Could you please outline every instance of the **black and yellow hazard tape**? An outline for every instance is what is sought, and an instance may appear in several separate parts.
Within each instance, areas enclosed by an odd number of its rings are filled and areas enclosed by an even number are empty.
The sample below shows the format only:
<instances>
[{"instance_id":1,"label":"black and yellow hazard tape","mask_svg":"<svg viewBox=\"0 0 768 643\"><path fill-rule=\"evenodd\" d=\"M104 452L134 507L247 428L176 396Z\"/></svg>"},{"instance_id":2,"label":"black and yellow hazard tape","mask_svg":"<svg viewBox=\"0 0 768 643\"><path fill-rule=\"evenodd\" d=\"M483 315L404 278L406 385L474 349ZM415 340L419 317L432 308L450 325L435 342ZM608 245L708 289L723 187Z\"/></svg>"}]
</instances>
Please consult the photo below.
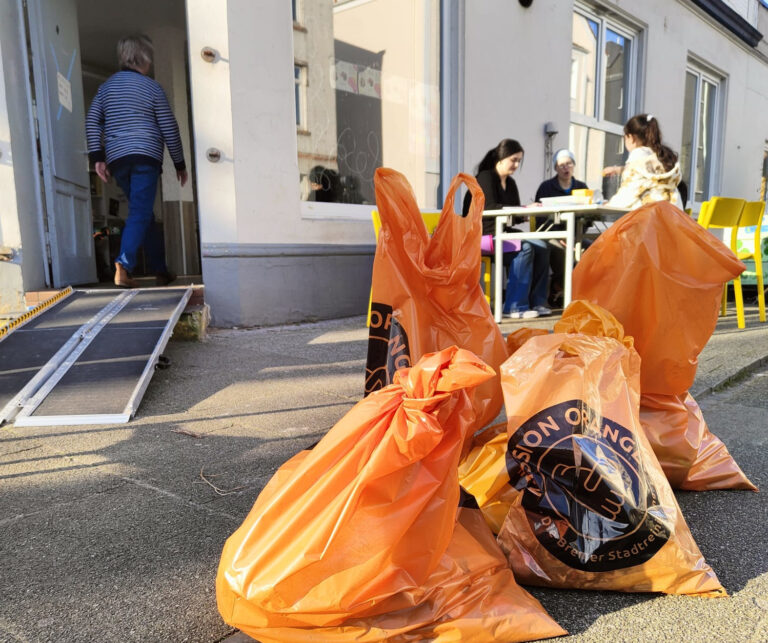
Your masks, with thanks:
<instances>
[{"instance_id":1,"label":"black and yellow hazard tape","mask_svg":"<svg viewBox=\"0 0 768 643\"><path fill-rule=\"evenodd\" d=\"M0 329L0 340L17 328L21 326L37 316L44 311L68 296L73 292L72 286L68 286L47 300L39 304L35 307L16 318Z\"/></svg>"}]
</instances>

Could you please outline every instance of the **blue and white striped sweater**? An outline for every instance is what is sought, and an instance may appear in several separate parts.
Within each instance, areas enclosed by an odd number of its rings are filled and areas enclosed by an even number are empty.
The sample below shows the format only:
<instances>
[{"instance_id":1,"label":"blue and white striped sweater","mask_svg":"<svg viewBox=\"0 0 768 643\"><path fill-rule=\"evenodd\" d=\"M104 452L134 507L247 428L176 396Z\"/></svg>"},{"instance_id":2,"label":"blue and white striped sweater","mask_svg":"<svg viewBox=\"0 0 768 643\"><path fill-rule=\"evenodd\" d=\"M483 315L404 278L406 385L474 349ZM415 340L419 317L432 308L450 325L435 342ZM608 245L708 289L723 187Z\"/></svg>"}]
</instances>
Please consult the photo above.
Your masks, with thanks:
<instances>
[{"instance_id":1,"label":"blue and white striped sweater","mask_svg":"<svg viewBox=\"0 0 768 643\"><path fill-rule=\"evenodd\" d=\"M86 116L86 134L89 157L92 162L106 161L108 165L126 156L143 156L152 158L162 165L164 143L167 147L177 170L185 169L183 151L177 123L162 88L156 81L133 70L124 70L114 74L100 86Z\"/></svg>"}]
</instances>

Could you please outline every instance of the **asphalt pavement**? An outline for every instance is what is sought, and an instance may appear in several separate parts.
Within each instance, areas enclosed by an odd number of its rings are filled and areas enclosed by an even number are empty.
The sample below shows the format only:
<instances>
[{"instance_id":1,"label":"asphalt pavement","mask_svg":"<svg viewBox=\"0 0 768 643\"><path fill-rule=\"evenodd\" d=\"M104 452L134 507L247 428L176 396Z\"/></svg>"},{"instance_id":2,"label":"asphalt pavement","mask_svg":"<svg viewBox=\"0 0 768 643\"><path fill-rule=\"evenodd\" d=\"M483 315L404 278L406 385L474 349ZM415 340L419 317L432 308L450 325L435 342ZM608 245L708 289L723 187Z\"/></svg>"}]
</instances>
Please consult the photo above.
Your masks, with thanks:
<instances>
[{"instance_id":1,"label":"asphalt pavement","mask_svg":"<svg viewBox=\"0 0 768 643\"><path fill-rule=\"evenodd\" d=\"M0 426L0 642L155 641L248 641L222 621L216 609L214 581L222 544L245 517L259 491L286 458L317 441L362 395L367 339L364 317L262 329L213 330L204 343L171 342L166 351L172 367L155 373L134 421L119 425L27 428ZM768 504L765 493L732 491L676 494L697 543L731 596L723 599L531 589L554 618L571 633L567 641L768 641ZM737 329L733 312L723 320L701 355L693 392L713 433L722 439L747 475L762 489L768 489L768 466L765 455L768 420L768 324L759 324L756 310L749 309L746 330ZM551 327L554 319L537 320L536 326ZM501 328L506 333L520 325L508 321Z\"/></svg>"}]
</instances>

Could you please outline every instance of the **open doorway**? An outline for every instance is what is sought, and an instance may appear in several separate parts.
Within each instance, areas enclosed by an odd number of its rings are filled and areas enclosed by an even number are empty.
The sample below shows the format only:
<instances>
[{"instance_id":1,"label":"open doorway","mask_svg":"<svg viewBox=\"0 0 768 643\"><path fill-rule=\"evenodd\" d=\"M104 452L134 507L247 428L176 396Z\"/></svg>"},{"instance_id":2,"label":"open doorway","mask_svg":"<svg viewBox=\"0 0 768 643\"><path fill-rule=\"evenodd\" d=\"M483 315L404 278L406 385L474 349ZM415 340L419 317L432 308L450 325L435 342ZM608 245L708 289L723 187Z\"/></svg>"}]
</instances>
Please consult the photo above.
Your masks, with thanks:
<instances>
[{"instance_id":1,"label":"open doorway","mask_svg":"<svg viewBox=\"0 0 768 643\"><path fill-rule=\"evenodd\" d=\"M168 270L180 278L173 284L201 283L200 250L196 201L192 122L191 116L187 48L187 33L184 0L136 0L126 3L115 0L76 0L82 68L84 106L87 111L100 84L119 69L116 56L116 44L121 37L133 34L146 34L152 39L155 53L153 69L149 73L164 89L179 127L190 179L185 187L180 186L172 163L166 154L155 203L155 219L163 233ZM120 232L128 214L128 204L122 192L113 180L104 185L91 170L90 189L96 262L100 281L111 283L115 259L120 249ZM148 274L142 255L133 274L143 286L141 277ZM150 278L145 285L153 284Z\"/></svg>"}]
</instances>

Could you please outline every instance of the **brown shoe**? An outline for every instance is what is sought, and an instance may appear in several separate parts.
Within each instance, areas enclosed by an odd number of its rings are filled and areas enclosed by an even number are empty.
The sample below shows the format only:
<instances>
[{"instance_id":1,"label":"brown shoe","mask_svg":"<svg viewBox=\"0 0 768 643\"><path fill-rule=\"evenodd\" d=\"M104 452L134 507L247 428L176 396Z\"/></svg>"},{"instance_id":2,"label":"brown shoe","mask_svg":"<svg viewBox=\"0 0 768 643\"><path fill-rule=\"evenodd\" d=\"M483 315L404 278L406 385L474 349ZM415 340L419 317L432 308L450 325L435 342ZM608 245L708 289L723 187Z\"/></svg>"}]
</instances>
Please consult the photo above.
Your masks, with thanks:
<instances>
[{"instance_id":1,"label":"brown shoe","mask_svg":"<svg viewBox=\"0 0 768 643\"><path fill-rule=\"evenodd\" d=\"M166 286L177 279L176 275L170 272L165 272L163 273L158 273L156 276L156 286Z\"/></svg>"},{"instance_id":2,"label":"brown shoe","mask_svg":"<svg viewBox=\"0 0 768 643\"><path fill-rule=\"evenodd\" d=\"M124 288L134 288L138 287L138 282L130 277L129 273L123 265L116 261L115 266L115 273L114 282L117 287Z\"/></svg>"}]
</instances>

